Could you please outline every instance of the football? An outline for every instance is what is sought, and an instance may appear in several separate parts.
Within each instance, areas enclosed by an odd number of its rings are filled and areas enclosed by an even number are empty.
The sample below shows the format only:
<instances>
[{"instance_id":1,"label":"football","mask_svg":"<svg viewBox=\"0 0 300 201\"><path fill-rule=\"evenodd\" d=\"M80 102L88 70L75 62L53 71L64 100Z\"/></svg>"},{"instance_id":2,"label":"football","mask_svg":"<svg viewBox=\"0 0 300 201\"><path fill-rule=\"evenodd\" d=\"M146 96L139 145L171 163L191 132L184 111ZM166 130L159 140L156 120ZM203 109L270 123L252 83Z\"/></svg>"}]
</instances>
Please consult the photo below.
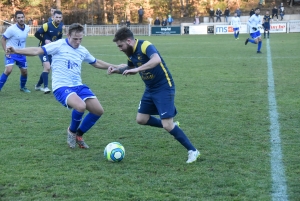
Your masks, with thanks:
<instances>
[{"instance_id":1,"label":"football","mask_svg":"<svg viewBox=\"0 0 300 201\"><path fill-rule=\"evenodd\" d=\"M123 145L121 143L117 142L111 142L105 147L104 152L104 157L109 161L114 162L118 162L122 161L125 156L125 149Z\"/></svg>"}]
</instances>

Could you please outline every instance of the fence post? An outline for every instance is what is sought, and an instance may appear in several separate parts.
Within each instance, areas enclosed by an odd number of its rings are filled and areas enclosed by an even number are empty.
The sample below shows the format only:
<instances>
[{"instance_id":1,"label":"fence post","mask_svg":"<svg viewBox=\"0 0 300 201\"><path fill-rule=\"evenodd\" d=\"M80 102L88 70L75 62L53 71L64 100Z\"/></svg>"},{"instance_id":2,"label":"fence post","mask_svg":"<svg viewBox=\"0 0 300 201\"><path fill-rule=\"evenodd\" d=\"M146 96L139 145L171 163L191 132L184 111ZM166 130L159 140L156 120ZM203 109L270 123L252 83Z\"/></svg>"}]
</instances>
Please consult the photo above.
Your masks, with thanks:
<instances>
[{"instance_id":1,"label":"fence post","mask_svg":"<svg viewBox=\"0 0 300 201\"><path fill-rule=\"evenodd\" d=\"M87 25L85 23L84 27L84 31L86 37L87 35Z\"/></svg>"},{"instance_id":2,"label":"fence post","mask_svg":"<svg viewBox=\"0 0 300 201\"><path fill-rule=\"evenodd\" d=\"M149 29L148 33L148 36L151 36L151 24L148 25L148 31Z\"/></svg>"},{"instance_id":3,"label":"fence post","mask_svg":"<svg viewBox=\"0 0 300 201\"><path fill-rule=\"evenodd\" d=\"M287 25L287 33L289 33L290 23L288 20Z\"/></svg>"}]
</instances>

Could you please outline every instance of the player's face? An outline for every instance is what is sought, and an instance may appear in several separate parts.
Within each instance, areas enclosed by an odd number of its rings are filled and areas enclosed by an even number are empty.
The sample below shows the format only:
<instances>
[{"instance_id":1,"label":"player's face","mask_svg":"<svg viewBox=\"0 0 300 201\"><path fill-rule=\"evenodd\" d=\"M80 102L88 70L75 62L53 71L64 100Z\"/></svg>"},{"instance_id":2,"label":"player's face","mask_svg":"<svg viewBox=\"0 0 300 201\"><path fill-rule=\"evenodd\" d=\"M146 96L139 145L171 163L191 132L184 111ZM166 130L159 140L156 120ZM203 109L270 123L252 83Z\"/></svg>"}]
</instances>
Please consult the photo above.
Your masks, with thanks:
<instances>
[{"instance_id":1,"label":"player's face","mask_svg":"<svg viewBox=\"0 0 300 201\"><path fill-rule=\"evenodd\" d=\"M24 22L25 16L22 14L17 14L16 18L15 18L17 23L18 23L19 26L24 26Z\"/></svg>"},{"instance_id":2,"label":"player's face","mask_svg":"<svg viewBox=\"0 0 300 201\"><path fill-rule=\"evenodd\" d=\"M269 14L269 12L266 12L267 17Z\"/></svg>"},{"instance_id":3,"label":"player's face","mask_svg":"<svg viewBox=\"0 0 300 201\"><path fill-rule=\"evenodd\" d=\"M258 10L255 10L255 14L258 15L260 14L260 9L256 9Z\"/></svg>"},{"instance_id":4,"label":"player's face","mask_svg":"<svg viewBox=\"0 0 300 201\"><path fill-rule=\"evenodd\" d=\"M68 41L71 46L76 49L77 48L78 48L81 43L83 36L84 35L83 32L77 32L73 31L73 33L72 31L70 36L68 33L67 37L68 35Z\"/></svg>"},{"instance_id":5,"label":"player's face","mask_svg":"<svg viewBox=\"0 0 300 201\"><path fill-rule=\"evenodd\" d=\"M56 25L59 25L63 18L62 19L62 15L58 14L55 14L53 20Z\"/></svg>"},{"instance_id":6,"label":"player's face","mask_svg":"<svg viewBox=\"0 0 300 201\"><path fill-rule=\"evenodd\" d=\"M133 54L133 48L130 44L130 41L132 40L128 39L127 40L121 41L120 40L116 42L117 46L119 49L119 50L123 52L129 57Z\"/></svg>"}]
</instances>

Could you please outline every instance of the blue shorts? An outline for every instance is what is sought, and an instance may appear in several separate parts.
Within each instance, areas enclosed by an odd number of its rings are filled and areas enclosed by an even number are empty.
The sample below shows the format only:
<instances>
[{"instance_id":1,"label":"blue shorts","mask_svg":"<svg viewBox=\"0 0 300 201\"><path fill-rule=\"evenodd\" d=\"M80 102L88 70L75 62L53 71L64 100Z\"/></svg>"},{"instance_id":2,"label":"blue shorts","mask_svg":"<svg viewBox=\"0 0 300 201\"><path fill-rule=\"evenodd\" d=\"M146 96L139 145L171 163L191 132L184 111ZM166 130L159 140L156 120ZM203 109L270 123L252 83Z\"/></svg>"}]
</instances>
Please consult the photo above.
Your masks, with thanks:
<instances>
[{"instance_id":1,"label":"blue shorts","mask_svg":"<svg viewBox=\"0 0 300 201\"><path fill-rule=\"evenodd\" d=\"M10 54L10 58L9 58L5 56L4 62L6 63L3 65L7 66L14 65L15 62L16 64L19 68L27 69L27 63L26 56L17 54Z\"/></svg>"},{"instance_id":2,"label":"blue shorts","mask_svg":"<svg viewBox=\"0 0 300 201\"><path fill-rule=\"evenodd\" d=\"M50 62L51 65L52 60L52 56L50 55L44 54L46 55L39 55L39 57L42 63L45 62Z\"/></svg>"},{"instance_id":3,"label":"blue shorts","mask_svg":"<svg viewBox=\"0 0 300 201\"><path fill-rule=\"evenodd\" d=\"M92 98L96 98L95 94L91 91L89 87L85 85L78 85L80 86L72 87L61 87L55 90L53 93L57 101L61 103L64 107L70 108L67 104L67 100L71 94L75 93L84 101L87 99Z\"/></svg>"},{"instance_id":4,"label":"blue shorts","mask_svg":"<svg viewBox=\"0 0 300 201\"><path fill-rule=\"evenodd\" d=\"M171 87L167 86L169 87L162 88L158 90L154 90L146 88L139 105L138 112L144 114L155 115L159 115L161 119L163 119L172 118L176 116L177 112L174 102L175 98L175 87Z\"/></svg>"},{"instance_id":5,"label":"blue shorts","mask_svg":"<svg viewBox=\"0 0 300 201\"><path fill-rule=\"evenodd\" d=\"M251 33L250 32L250 36L254 39L255 39L261 36L260 31L260 30L255 31L257 32Z\"/></svg>"},{"instance_id":6,"label":"blue shorts","mask_svg":"<svg viewBox=\"0 0 300 201\"><path fill-rule=\"evenodd\" d=\"M239 31L239 28L233 28L234 33L235 31Z\"/></svg>"}]
</instances>

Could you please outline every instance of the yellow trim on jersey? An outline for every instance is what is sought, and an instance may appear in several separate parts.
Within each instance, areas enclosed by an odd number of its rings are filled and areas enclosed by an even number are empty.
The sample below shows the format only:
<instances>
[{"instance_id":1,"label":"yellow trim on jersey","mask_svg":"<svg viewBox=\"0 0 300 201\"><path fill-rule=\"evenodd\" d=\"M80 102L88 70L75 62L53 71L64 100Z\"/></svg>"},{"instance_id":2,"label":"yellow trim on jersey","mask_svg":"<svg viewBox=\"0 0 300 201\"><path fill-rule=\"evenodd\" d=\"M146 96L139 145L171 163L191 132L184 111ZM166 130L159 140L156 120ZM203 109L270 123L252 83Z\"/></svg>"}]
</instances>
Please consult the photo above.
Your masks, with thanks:
<instances>
[{"instance_id":1,"label":"yellow trim on jersey","mask_svg":"<svg viewBox=\"0 0 300 201\"><path fill-rule=\"evenodd\" d=\"M138 39L135 39L136 43L135 41L135 45L133 49L133 54L135 51L138 43Z\"/></svg>"},{"instance_id":2,"label":"yellow trim on jersey","mask_svg":"<svg viewBox=\"0 0 300 201\"><path fill-rule=\"evenodd\" d=\"M48 28L48 24L46 23L44 23L43 26L44 32L47 32Z\"/></svg>"},{"instance_id":3,"label":"yellow trim on jersey","mask_svg":"<svg viewBox=\"0 0 300 201\"><path fill-rule=\"evenodd\" d=\"M146 54L146 50L149 45L150 45L152 44L148 41L144 41L142 45L141 44L141 49L143 54Z\"/></svg>"},{"instance_id":4,"label":"yellow trim on jersey","mask_svg":"<svg viewBox=\"0 0 300 201\"><path fill-rule=\"evenodd\" d=\"M52 22L53 26L56 28L58 28L59 24L56 26L53 20Z\"/></svg>"},{"instance_id":5,"label":"yellow trim on jersey","mask_svg":"<svg viewBox=\"0 0 300 201\"><path fill-rule=\"evenodd\" d=\"M169 77L167 72L163 64L161 62L160 65L165 74L167 80L170 87L172 86L172 84Z\"/></svg>"}]
</instances>

